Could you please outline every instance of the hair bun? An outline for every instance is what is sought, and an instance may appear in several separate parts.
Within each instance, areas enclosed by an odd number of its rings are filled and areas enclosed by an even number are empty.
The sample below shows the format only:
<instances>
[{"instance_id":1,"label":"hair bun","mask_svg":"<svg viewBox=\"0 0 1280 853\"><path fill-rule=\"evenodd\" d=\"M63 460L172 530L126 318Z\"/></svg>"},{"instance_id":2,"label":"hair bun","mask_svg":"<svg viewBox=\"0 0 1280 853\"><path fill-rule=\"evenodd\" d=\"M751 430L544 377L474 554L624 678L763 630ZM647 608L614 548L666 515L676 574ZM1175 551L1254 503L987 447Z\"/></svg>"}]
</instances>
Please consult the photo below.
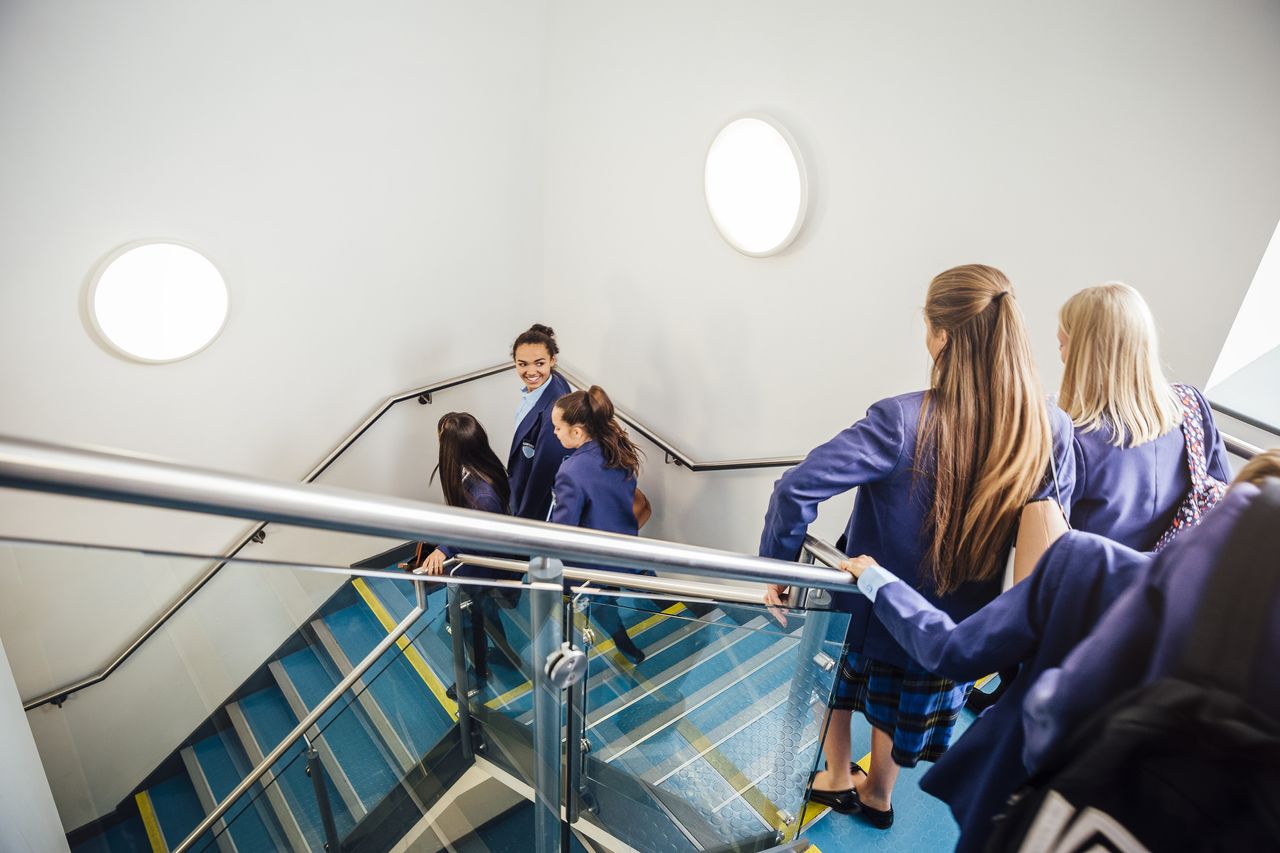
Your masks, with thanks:
<instances>
[{"instance_id":1,"label":"hair bun","mask_svg":"<svg viewBox=\"0 0 1280 853\"><path fill-rule=\"evenodd\" d=\"M553 329L551 327L537 323L531 325L528 331L535 332L554 338L555 334Z\"/></svg>"}]
</instances>

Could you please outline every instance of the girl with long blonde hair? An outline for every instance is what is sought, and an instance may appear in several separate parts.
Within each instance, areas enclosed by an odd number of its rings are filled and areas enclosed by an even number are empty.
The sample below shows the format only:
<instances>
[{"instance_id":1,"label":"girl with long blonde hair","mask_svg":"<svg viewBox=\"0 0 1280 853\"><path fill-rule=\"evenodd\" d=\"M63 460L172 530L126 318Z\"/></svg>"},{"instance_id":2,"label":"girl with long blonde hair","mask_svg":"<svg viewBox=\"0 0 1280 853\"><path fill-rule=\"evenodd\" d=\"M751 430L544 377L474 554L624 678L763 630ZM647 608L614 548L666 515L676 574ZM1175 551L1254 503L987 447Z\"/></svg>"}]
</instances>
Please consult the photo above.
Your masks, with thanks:
<instances>
[{"instance_id":1,"label":"girl with long blonde hair","mask_svg":"<svg viewBox=\"0 0 1280 853\"><path fill-rule=\"evenodd\" d=\"M931 281L925 303L926 344L934 363L929 390L888 398L871 406L866 417L814 450L776 483L767 513L759 553L765 556L794 561L822 500L857 487L859 492L843 539L846 555L870 555L958 622L998 596L1016 523L1025 505L1054 496L1054 469L1061 493L1071 494L1074 472L1069 418L1047 404L1032 361L1028 337L1010 282L999 270L981 264L947 269ZM864 594L837 594L835 605L853 614L824 742L827 767L814 778L812 799L886 829L893 821L891 798L899 767L937 759L946 749L967 688L929 672L913 660L871 613L871 603ZM850 767L851 712L862 711L872 726L870 771ZM786 605L785 588L771 586L766 599L775 606Z\"/></svg>"},{"instance_id":2,"label":"girl with long blonde hair","mask_svg":"<svg viewBox=\"0 0 1280 853\"><path fill-rule=\"evenodd\" d=\"M1105 536L1137 550L1148 551L1167 543L1181 530L1193 525L1221 496L1231 476L1225 447L1204 396L1191 385L1170 385L1161 366L1154 318L1139 292L1125 283L1113 282L1084 289L1070 298L1060 309L1058 337L1065 368L1058 403L1070 415L1075 428L1074 449L1077 471L1071 514L1072 527Z\"/></svg>"}]
</instances>

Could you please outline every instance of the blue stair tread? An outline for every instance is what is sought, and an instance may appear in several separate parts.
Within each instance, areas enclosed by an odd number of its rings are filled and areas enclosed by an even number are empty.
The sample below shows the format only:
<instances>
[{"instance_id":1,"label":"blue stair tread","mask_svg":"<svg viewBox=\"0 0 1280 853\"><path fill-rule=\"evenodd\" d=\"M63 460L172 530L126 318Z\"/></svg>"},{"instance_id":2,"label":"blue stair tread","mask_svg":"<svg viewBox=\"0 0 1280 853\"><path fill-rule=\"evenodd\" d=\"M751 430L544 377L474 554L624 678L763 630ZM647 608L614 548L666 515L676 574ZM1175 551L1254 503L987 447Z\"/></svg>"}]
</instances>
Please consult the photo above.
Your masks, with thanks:
<instances>
[{"instance_id":1,"label":"blue stair tread","mask_svg":"<svg viewBox=\"0 0 1280 853\"><path fill-rule=\"evenodd\" d=\"M704 649L730 632L712 623L683 637L675 643L659 652L647 654L646 658L635 670L635 674L646 679L652 679L673 666L694 656L703 654ZM589 690L587 700L588 708L598 708L636 689L637 684L634 674L618 674L599 683ZM591 654L589 666L597 671L610 665L606 658L610 656ZM650 643L645 633L638 644L643 646Z\"/></svg>"},{"instance_id":2,"label":"blue stair tread","mask_svg":"<svg viewBox=\"0 0 1280 853\"><path fill-rule=\"evenodd\" d=\"M134 815L109 827L100 834L86 839L71 847L72 853L151 853L151 847L141 817Z\"/></svg>"},{"instance_id":3,"label":"blue stair tread","mask_svg":"<svg viewBox=\"0 0 1280 853\"><path fill-rule=\"evenodd\" d=\"M176 847L205 816L192 782L184 772L159 782L147 791L164 837L170 848Z\"/></svg>"},{"instance_id":4,"label":"blue stair tread","mask_svg":"<svg viewBox=\"0 0 1280 853\"><path fill-rule=\"evenodd\" d=\"M365 806L371 810L398 782L398 775L385 757L385 752L359 704L344 698L322 716L318 724L325 740ZM336 681L314 649L308 647L285 657L280 661L307 708L314 708L336 686Z\"/></svg>"},{"instance_id":5,"label":"blue stair tread","mask_svg":"<svg viewBox=\"0 0 1280 853\"><path fill-rule=\"evenodd\" d=\"M764 710L770 693L784 684L794 670L795 655L784 654L749 678L745 679L685 716L686 722L704 736L710 737L727 721L737 717L745 709ZM787 708L780 706L754 721L716 747L719 753L745 774L754 778L752 771L772 754L770 746L778 743L775 731L769 727L784 721ZM641 774L660 764L686 761L696 756L700 747L696 746L673 724L652 736L622 758L622 765L632 772ZM768 768L760 766L757 775ZM767 745L762 752L760 744Z\"/></svg>"},{"instance_id":6,"label":"blue stair tread","mask_svg":"<svg viewBox=\"0 0 1280 853\"><path fill-rule=\"evenodd\" d=\"M393 648L370 670L365 679L372 696L404 742L420 756L425 755L454 723L419 675L397 649ZM337 611L324 617L324 621L353 665L364 657L387 633L366 606L361 604Z\"/></svg>"},{"instance_id":7,"label":"blue stair tread","mask_svg":"<svg viewBox=\"0 0 1280 853\"><path fill-rule=\"evenodd\" d=\"M855 817L829 813L802 831L802 835L822 851L847 849L887 851L953 850L960 835L947 805L919 789L919 780L932 764L922 762L916 768L902 768L893 795L895 823L890 830L878 830ZM852 729L853 744L865 749L870 737L870 727L861 715L854 714ZM975 718L965 710L957 722L953 742Z\"/></svg>"},{"instance_id":8,"label":"blue stair tread","mask_svg":"<svg viewBox=\"0 0 1280 853\"><path fill-rule=\"evenodd\" d=\"M771 647L776 641L776 637L751 631L731 646L704 660L655 693L645 696L590 730L593 743L598 746L630 734L643 727L655 717L668 711L675 693L690 697L717 679L739 668L757 654ZM594 720L589 710L588 721Z\"/></svg>"},{"instance_id":9,"label":"blue stair tread","mask_svg":"<svg viewBox=\"0 0 1280 853\"><path fill-rule=\"evenodd\" d=\"M234 734L221 732L193 744L192 748L208 783L215 801L220 801L229 794L252 769L241 746L233 740ZM252 800L262 794L261 786L256 786L232 805L225 818L229 831L238 851L242 853L261 851L274 851L277 845L273 841L273 837L279 837L277 826L269 829ZM211 849L216 849L207 843L213 836L207 833L201 841Z\"/></svg>"},{"instance_id":10,"label":"blue stair tread","mask_svg":"<svg viewBox=\"0 0 1280 853\"><path fill-rule=\"evenodd\" d=\"M307 774L303 743L299 741L284 754L271 768L276 783L284 793L289 806L309 843L315 848L323 847L324 839L319 807L317 803L312 780ZM298 722L279 688L273 686L245 696L238 702L263 753L267 753L285 739ZM336 825L340 833L349 832L355 821L326 774L326 783Z\"/></svg>"}]
</instances>

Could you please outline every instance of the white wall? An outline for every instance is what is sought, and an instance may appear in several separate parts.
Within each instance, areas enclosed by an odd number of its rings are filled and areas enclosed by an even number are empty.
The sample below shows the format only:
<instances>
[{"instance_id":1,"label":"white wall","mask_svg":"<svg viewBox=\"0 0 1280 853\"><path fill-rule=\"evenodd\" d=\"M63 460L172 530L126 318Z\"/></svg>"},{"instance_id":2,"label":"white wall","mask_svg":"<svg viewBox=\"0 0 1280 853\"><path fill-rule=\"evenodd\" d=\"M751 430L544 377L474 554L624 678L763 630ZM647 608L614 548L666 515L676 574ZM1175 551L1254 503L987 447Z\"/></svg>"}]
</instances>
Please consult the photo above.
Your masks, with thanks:
<instances>
[{"instance_id":1,"label":"white wall","mask_svg":"<svg viewBox=\"0 0 1280 853\"><path fill-rule=\"evenodd\" d=\"M0 119L5 125L0 163L0 337L0 433L139 451L207 467L296 481L388 394L497 361L540 308L544 9L542 3L383 3L368 8L333 2L183 4L130 0L117 3L9 2L0 7ZM67 828L106 812L333 588L331 578L262 576L228 569L164 632L106 683L30 716ZM26 697L97 669L206 564L128 559L54 560L25 551L0 554L0 637L12 645L17 685ZM218 265L231 288L231 317L221 337L196 359L164 366L132 364L105 352L85 331L79 309L89 273L114 247L142 237L170 237L193 244ZM217 552L240 536L245 524L0 491L0 533ZM339 466L325 480L399 494L425 494L421 461L406 459L405 430L435 427L425 408L402 427L382 426L360 447L360 477ZM377 547L275 535L252 553L347 560Z\"/></svg>"},{"instance_id":2,"label":"white wall","mask_svg":"<svg viewBox=\"0 0 1280 853\"><path fill-rule=\"evenodd\" d=\"M1236 372L1280 345L1280 324L1275 323L1280 314L1280 221L1259 264L1250 287L1236 315L1227 340L1215 363L1208 385L1212 387L1225 380Z\"/></svg>"},{"instance_id":3,"label":"white wall","mask_svg":"<svg viewBox=\"0 0 1280 853\"><path fill-rule=\"evenodd\" d=\"M46 775L22 706L3 645L0 643L0 848L11 853L47 853L51 851L68 849Z\"/></svg>"},{"instance_id":4,"label":"white wall","mask_svg":"<svg viewBox=\"0 0 1280 853\"><path fill-rule=\"evenodd\" d=\"M879 397L922 387L927 377L918 309L930 276L952 265L981 260L1010 273L1037 340L1036 353L1050 388L1059 378L1054 337L1057 306L1077 288L1119 277L1147 293L1164 333L1167 360L1178 379L1204 383L1280 213L1279 5L1261 0L1224 6L1199 2L1024 4L774 2L609 4L568 0L551 4L547 136L546 278L551 310L567 356L624 404L702 458L800 454L851 422ZM804 152L813 192L811 213L799 240L781 256L759 260L737 254L714 231L701 196L703 156L720 125L743 110L772 113L790 129ZM653 532L742 549L755 548L771 475L742 474L666 492Z\"/></svg>"}]
</instances>

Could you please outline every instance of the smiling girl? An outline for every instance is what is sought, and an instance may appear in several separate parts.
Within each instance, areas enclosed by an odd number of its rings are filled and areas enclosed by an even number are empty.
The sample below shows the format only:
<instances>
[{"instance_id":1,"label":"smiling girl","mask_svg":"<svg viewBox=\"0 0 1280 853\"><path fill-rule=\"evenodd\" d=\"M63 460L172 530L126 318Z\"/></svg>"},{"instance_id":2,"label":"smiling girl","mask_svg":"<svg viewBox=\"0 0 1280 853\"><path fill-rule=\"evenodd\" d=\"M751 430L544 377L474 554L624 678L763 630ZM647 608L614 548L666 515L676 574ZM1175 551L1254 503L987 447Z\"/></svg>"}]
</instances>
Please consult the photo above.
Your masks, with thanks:
<instances>
[{"instance_id":1,"label":"smiling girl","mask_svg":"<svg viewBox=\"0 0 1280 853\"><path fill-rule=\"evenodd\" d=\"M571 390L569 384L554 371L559 350L552 328L535 323L515 340L512 350L516 371L524 385L515 417L516 425L507 465L510 487L510 509L514 516L545 521L552 499L552 487L561 463L568 452L556 437L551 420L552 404Z\"/></svg>"}]
</instances>

